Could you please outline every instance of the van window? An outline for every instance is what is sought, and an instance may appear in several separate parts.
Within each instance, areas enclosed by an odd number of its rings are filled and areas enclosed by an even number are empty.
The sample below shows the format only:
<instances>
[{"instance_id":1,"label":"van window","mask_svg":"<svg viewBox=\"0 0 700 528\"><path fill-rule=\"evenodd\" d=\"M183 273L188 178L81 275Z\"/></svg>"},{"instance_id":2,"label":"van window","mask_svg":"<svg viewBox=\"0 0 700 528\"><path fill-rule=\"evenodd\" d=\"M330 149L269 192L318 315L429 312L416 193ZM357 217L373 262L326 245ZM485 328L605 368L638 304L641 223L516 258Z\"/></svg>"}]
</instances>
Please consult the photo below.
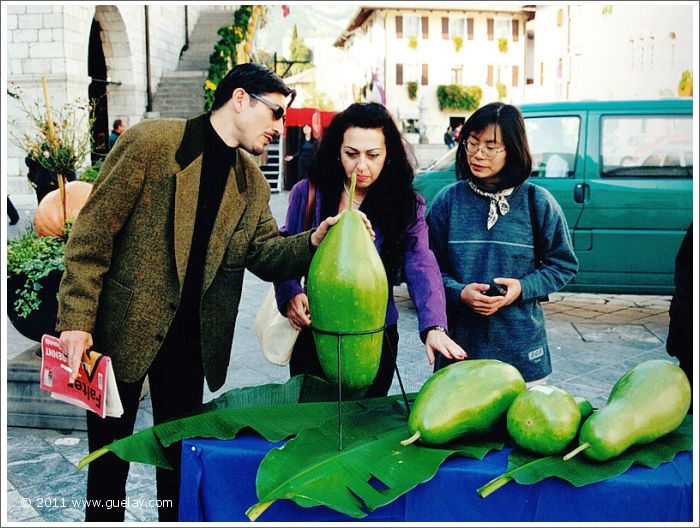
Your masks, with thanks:
<instances>
[{"instance_id":1,"label":"van window","mask_svg":"<svg viewBox=\"0 0 700 528\"><path fill-rule=\"evenodd\" d=\"M528 141L533 161L531 176L535 177L558 178L572 177L575 171L576 159L578 150L580 123L580 118L576 116L557 116L555 117L526 117L525 122Z\"/></svg>"},{"instance_id":2,"label":"van window","mask_svg":"<svg viewBox=\"0 0 700 528\"><path fill-rule=\"evenodd\" d=\"M602 118L601 135L601 157L602 177L666 178L692 178L693 157L692 138L692 116L606 116Z\"/></svg>"}]
</instances>

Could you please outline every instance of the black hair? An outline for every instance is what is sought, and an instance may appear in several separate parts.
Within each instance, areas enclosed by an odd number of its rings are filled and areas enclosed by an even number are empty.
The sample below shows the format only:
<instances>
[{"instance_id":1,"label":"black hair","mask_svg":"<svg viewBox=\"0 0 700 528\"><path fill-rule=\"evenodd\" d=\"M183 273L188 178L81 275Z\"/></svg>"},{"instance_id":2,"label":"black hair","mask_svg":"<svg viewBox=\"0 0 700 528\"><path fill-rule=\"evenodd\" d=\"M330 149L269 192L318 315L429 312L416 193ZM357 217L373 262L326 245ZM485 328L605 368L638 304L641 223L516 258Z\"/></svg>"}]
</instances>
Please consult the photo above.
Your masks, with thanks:
<instances>
[{"instance_id":1,"label":"black hair","mask_svg":"<svg viewBox=\"0 0 700 528\"><path fill-rule=\"evenodd\" d=\"M116 119L113 123L113 125L112 129L115 130L124 122L120 119Z\"/></svg>"},{"instance_id":2,"label":"black hair","mask_svg":"<svg viewBox=\"0 0 700 528\"><path fill-rule=\"evenodd\" d=\"M236 88L243 88L248 94L253 93L257 95L271 93L280 93L286 97L291 94L292 98L287 106L290 107L296 94L294 90L288 87L280 77L263 65L252 63L243 63L237 65L231 69L219 83L214 95L211 111L215 111L231 99L233 92Z\"/></svg>"},{"instance_id":3,"label":"black hair","mask_svg":"<svg viewBox=\"0 0 700 528\"><path fill-rule=\"evenodd\" d=\"M384 236L380 253L391 285L403 263L407 229L416 222L417 198L412 186L414 171L408 156L404 140L388 110L382 105L375 103L354 103L334 117L317 145L309 169L309 178L323 195L321 217L336 215L346 175L340 159L340 151L346 130L353 127L368 129L380 129L384 135L387 155L382 171L366 193L362 208L372 223Z\"/></svg>"},{"instance_id":4,"label":"black hair","mask_svg":"<svg viewBox=\"0 0 700 528\"><path fill-rule=\"evenodd\" d=\"M457 179L465 180L469 179L481 187L479 180L472 173L467 162L465 143L471 133L481 134L489 125L494 125L499 127L506 152L506 162L500 173L501 178L495 190L500 190L520 185L530 176L532 165L532 159L529 148L524 121L521 113L517 107L499 102L495 102L485 105L474 112L464 124L458 138L458 148L456 156L456 167Z\"/></svg>"}]
</instances>

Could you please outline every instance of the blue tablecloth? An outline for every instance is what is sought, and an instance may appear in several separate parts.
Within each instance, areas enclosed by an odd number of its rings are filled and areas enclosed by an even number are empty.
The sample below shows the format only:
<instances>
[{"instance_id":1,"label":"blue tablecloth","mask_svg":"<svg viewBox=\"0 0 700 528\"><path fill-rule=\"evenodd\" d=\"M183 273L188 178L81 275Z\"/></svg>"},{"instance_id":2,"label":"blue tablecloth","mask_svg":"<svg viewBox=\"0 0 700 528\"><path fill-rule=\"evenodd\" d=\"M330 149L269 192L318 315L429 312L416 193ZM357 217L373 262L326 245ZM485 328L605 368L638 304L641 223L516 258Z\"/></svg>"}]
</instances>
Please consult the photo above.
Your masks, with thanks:
<instances>
[{"instance_id":1,"label":"blue tablecloth","mask_svg":"<svg viewBox=\"0 0 700 528\"><path fill-rule=\"evenodd\" d=\"M692 455L688 452L679 453L673 461L652 470L634 465L624 474L606 481L578 488L558 479L551 478L534 485L524 486L512 481L483 500L474 491L506 470L509 449L488 454L482 461L457 457L449 458L430 481L418 486L392 503L357 521L418 522L503 522L536 521L675 522L692 521ZM230 441L192 439L183 441L179 521L247 521L245 510L256 503L255 478L259 464L268 451L282 443L271 443L253 435L245 435ZM288 500L278 500L259 517L258 522L345 522L355 520L325 507L303 508Z\"/></svg>"}]
</instances>

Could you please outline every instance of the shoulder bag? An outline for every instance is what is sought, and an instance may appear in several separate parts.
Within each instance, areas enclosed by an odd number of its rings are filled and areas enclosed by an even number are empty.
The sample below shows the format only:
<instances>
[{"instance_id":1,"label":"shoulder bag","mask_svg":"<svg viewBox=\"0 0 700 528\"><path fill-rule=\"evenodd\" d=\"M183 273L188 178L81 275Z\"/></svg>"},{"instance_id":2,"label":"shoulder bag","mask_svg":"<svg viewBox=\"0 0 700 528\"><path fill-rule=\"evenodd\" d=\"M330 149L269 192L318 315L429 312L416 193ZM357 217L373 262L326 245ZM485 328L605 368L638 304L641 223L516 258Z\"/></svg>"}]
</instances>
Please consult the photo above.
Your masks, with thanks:
<instances>
[{"instance_id":1,"label":"shoulder bag","mask_svg":"<svg viewBox=\"0 0 700 528\"><path fill-rule=\"evenodd\" d=\"M280 313L276 302L274 285L268 291L255 317L254 324L263 357L271 363L282 366L289 364L294 345L300 332L293 327L285 316ZM315 203L315 185L310 181L305 213L304 230L308 230L311 225L311 218Z\"/></svg>"}]
</instances>

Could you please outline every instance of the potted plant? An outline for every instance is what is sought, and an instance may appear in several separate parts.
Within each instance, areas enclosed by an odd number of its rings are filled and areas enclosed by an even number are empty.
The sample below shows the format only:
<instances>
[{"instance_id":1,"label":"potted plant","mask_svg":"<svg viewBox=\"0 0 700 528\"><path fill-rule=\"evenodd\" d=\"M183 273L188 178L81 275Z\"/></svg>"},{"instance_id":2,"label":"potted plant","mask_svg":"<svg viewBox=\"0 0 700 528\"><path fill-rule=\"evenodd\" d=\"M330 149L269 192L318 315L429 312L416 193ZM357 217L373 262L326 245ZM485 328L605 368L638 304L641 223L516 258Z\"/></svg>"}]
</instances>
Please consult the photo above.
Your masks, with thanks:
<instances>
[{"instance_id":1,"label":"potted plant","mask_svg":"<svg viewBox=\"0 0 700 528\"><path fill-rule=\"evenodd\" d=\"M408 39L408 47L412 49L416 49L418 45L418 41L416 36L408 36L407 41Z\"/></svg>"},{"instance_id":2,"label":"potted plant","mask_svg":"<svg viewBox=\"0 0 700 528\"><path fill-rule=\"evenodd\" d=\"M38 102L27 106L19 93L8 91L8 95L18 101L30 124L13 122L11 137L16 145L30 155L39 164L57 175L59 188L48 193L41 201L35 214L33 225L17 239L8 242L7 286L8 298L8 317L17 330L28 338L39 341L44 333L53 333L57 314L57 291L63 271L63 251L72 222L85 202L93 185L84 181L66 182L66 175L79 169L92 149L91 127L94 121L93 104L82 103L78 100L63 105L52 115L43 78L46 108L44 115Z\"/></svg>"},{"instance_id":3,"label":"potted plant","mask_svg":"<svg viewBox=\"0 0 700 528\"><path fill-rule=\"evenodd\" d=\"M500 101L504 101L506 97L507 93L507 89L505 84L501 82L497 82L496 87L498 95L498 100Z\"/></svg>"},{"instance_id":4,"label":"potted plant","mask_svg":"<svg viewBox=\"0 0 700 528\"><path fill-rule=\"evenodd\" d=\"M504 53L508 52L508 40L506 37L502 37L498 39L498 48L499 52Z\"/></svg>"},{"instance_id":5,"label":"potted plant","mask_svg":"<svg viewBox=\"0 0 700 528\"><path fill-rule=\"evenodd\" d=\"M410 100L415 100L417 96L417 93L418 85L417 81L409 81L407 84L407 88L408 96Z\"/></svg>"},{"instance_id":6,"label":"potted plant","mask_svg":"<svg viewBox=\"0 0 700 528\"><path fill-rule=\"evenodd\" d=\"M681 75L681 79L678 85L678 97L692 97L693 93L693 85L692 72L688 70L684 70Z\"/></svg>"},{"instance_id":7,"label":"potted plant","mask_svg":"<svg viewBox=\"0 0 700 528\"><path fill-rule=\"evenodd\" d=\"M7 253L7 315L14 327L24 336L35 341L40 341L43 334L54 334L58 304L57 294L64 267L63 257L66 238L49 236L39 237L31 226L16 239L8 242ZM67 236L71 224L66 225L65 234Z\"/></svg>"},{"instance_id":8,"label":"potted plant","mask_svg":"<svg viewBox=\"0 0 700 528\"><path fill-rule=\"evenodd\" d=\"M459 52L461 50L463 43L463 38L459 36L455 36L451 38L454 44L455 52Z\"/></svg>"}]
</instances>

